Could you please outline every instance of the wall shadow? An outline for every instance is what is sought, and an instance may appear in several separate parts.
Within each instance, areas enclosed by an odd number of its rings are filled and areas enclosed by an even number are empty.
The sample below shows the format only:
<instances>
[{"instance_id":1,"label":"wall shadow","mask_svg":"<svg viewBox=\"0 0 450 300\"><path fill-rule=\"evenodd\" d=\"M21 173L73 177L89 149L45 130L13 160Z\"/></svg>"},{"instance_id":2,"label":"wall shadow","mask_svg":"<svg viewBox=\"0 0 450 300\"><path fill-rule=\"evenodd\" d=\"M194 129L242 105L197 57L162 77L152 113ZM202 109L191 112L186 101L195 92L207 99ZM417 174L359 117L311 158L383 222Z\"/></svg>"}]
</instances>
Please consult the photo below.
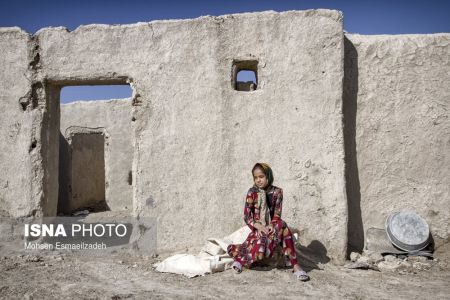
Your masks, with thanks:
<instances>
[{"instance_id":1,"label":"wall shadow","mask_svg":"<svg viewBox=\"0 0 450 300\"><path fill-rule=\"evenodd\" d=\"M308 246L303 246L296 243L296 249L300 251L297 252L298 261L301 267L307 272L312 271L310 270L316 269L320 270L324 268L319 265L329 263L330 259L327 255L327 250L321 242L317 240L313 240Z\"/></svg>"},{"instance_id":2,"label":"wall shadow","mask_svg":"<svg viewBox=\"0 0 450 300\"><path fill-rule=\"evenodd\" d=\"M303 246L298 243L298 240L295 246L297 257L298 262L302 269L308 272L314 269L321 270L324 268L320 265L328 263L330 259L327 255L327 249L321 242L317 240L313 240L308 246ZM273 257L269 258L264 258L263 260L254 262L252 265L251 269L255 271L268 271L277 268L285 269L286 268L293 268L291 267L284 267L284 256L282 253L282 248L281 243L275 250ZM296 230L291 228L292 232L299 232Z\"/></svg>"},{"instance_id":3,"label":"wall shadow","mask_svg":"<svg viewBox=\"0 0 450 300\"><path fill-rule=\"evenodd\" d=\"M293 235L297 257L298 262L302 269L308 272L314 269L321 270L324 268L320 265L330 262L331 258L327 255L328 252L325 246L320 241L316 240L311 241L308 246L301 245L295 235L299 236L300 232L297 228L289 227ZM257 271L267 271L275 268L284 269L293 267L285 267L285 257L282 251L282 242L274 249L274 255L270 258L265 258L260 261L253 262L251 269Z\"/></svg>"},{"instance_id":4,"label":"wall shadow","mask_svg":"<svg viewBox=\"0 0 450 300\"><path fill-rule=\"evenodd\" d=\"M59 152L59 189L57 209L57 213L61 214L69 211L69 200L71 196L70 185L70 176L71 172L70 163L70 147L64 135L60 131L59 138L59 143L60 147Z\"/></svg>"},{"instance_id":5,"label":"wall shadow","mask_svg":"<svg viewBox=\"0 0 450 300\"><path fill-rule=\"evenodd\" d=\"M345 171L348 212L347 234L348 240L347 255L354 251L358 252L362 252L364 245L364 231L361 212L361 199L359 175L357 159L356 140L357 94L358 96L358 53L351 41L344 36L344 69L343 92L344 137L345 153Z\"/></svg>"}]
</instances>

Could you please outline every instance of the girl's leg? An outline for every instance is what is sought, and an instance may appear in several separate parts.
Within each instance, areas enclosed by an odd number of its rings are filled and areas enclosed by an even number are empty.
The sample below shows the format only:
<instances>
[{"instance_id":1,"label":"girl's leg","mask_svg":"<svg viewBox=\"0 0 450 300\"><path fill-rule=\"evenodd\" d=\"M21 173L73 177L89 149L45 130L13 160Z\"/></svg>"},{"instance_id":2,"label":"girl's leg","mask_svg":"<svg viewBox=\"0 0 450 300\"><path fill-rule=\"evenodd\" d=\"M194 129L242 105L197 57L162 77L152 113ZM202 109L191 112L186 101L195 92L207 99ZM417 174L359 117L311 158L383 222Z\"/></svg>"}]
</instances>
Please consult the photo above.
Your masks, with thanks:
<instances>
[{"instance_id":1,"label":"girl's leg","mask_svg":"<svg viewBox=\"0 0 450 300\"><path fill-rule=\"evenodd\" d=\"M289 265L293 266L294 276L298 279L302 281L308 281L310 278L308 274L302 269L298 263L296 256L296 252L293 238L292 233L286 223L282 220L280 238L282 242L283 252L288 259L288 263L285 265Z\"/></svg>"},{"instance_id":2,"label":"girl's leg","mask_svg":"<svg viewBox=\"0 0 450 300\"><path fill-rule=\"evenodd\" d=\"M234 261L240 263L242 267L243 266L246 264L246 256L243 257L239 248L243 246L240 244L231 244L227 247L227 251L228 255L234 259Z\"/></svg>"},{"instance_id":3,"label":"girl's leg","mask_svg":"<svg viewBox=\"0 0 450 300\"><path fill-rule=\"evenodd\" d=\"M288 265L293 266L297 264L298 264L296 252L292 235L292 233L286 223L282 220L278 220L275 225L275 229L277 236L278 240L281 241L283 254L287 257L288 261Z\"/></svg>"},{"instance_id":4,"label":"girl's leg","mask_svg":"<svg viewBox=\"0 0 450 300\"><path fill-rule=\"evenodd\" d=\"M227 251L228 255L233 258L235 262L239 262L243 266L250 267L254 262L260 260L264 258L266 250L267 238L258 236L257 232L252 232L243 244L231 244L227 247Z\"/></svg>"}]
</instances>

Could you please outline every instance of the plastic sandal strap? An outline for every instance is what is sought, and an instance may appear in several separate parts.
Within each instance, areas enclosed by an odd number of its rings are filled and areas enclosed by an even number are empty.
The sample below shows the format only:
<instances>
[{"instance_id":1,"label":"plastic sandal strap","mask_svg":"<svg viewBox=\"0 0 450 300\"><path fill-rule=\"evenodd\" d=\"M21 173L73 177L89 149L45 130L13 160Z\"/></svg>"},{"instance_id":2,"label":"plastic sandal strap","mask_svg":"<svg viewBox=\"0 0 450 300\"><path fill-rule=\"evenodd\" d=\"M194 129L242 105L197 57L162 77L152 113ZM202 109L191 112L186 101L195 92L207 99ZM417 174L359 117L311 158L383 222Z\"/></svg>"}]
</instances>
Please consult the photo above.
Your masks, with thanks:
<instances>
[{"instance_id":1,"label":"plastic sandal strap","mask_svg":"<svg viewBox=\"0 0 450 300\"><path fill-rule=\"evenodd\" d=\"M302 281L306 281L310 279L309 275L303 270L301 270L296 272L295 271L294 275L296 278Z\"/></svg>"},{"instance_id":2,"label":"plastic sandal strap","mask_svg":"<svg viewBox=\"0 0 450 300\"><path fill-rule=\"evenodd\" d=\"M236 262L233 262L232 267L237 273L241 273L242 271L242 267L241 263L238 262L238 261L234 261Z\"/></svg>"}]
</instances>

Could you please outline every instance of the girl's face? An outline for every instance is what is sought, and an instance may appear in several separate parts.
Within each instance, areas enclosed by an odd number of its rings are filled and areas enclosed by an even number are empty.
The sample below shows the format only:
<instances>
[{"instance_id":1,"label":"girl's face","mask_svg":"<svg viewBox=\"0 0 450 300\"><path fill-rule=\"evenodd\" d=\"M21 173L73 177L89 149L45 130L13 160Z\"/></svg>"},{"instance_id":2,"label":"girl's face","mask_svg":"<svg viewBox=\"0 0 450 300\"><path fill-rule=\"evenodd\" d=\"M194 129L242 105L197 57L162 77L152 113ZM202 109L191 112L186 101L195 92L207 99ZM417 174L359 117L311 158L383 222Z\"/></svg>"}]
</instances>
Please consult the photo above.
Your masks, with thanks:
<instances>
[{"instance_id":1,"label":"girl's face","mask_svg":"<svg viewBox=\"0 0 450 300\"><path fill-rule=\"evenodd\" d=\"M254 181L256 186L262 189L264 189L268 184L268 179L266 176L263 171L258 168L256 168L253 173Z\"/></svg>"}]
</instances>

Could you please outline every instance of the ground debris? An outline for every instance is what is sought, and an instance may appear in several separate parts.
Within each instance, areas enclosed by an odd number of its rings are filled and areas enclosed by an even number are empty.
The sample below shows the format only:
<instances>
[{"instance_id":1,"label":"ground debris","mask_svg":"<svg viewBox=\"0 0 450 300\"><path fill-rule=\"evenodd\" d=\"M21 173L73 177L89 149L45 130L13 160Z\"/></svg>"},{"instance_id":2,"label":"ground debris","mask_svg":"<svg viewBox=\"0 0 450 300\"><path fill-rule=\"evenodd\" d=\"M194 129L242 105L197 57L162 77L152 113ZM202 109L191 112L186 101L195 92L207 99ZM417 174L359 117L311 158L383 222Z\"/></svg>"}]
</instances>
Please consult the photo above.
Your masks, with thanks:
<instances>
[{"instance_id":1,"label":"ground debris","mask_svg":"<svg viewBox=\"0 0 450 300\"><path fill-rule=\"evenodd\" d=\"M377 271L381 271L380 270L377 265L367 263L365 262L360 262L356 261L358 262L354 262L344 265L345 268L352 269L364 269L368 270L369 269Z\"/></svg>"},{"instance_id":2,"label":"ground debris","mask_svg":"<svg viewBox=\"0 0 450 300\"><path fill-rule=\"evenodd\" d=\"M395 255L387 255L383 256L378 253L365 252L361 254L357 253L352 253L350 256L351 261L343 266L348 269L357 269L374 270L382 272L397 272L401 274L410 273L415 274L419 271L426 271L431 269L434 265L438 268L442 269L441 264L437 259L433 260L423 256L403 256L399 257Z\"/></svg>"},{"instance_id":3,"label":"ground debris","mask_svg":"<svg viewBox=\"0 0 450 300\"><path fill-rule=\"evenodd\" d=\"M350 255L351 261L351 262L344 265L345 268L350 269L363 269L367 270L372 269L370 270L380 271L378 267L369 256L363 255L354 252Z\"/></svg>"},{"instance_id":4,"label":"ground debris","mask_svg":"<svg viewBox=\"0 0 450 300\"><path fill-rule=\"evenodd\" d=\"M389 257L387 263L384 259L382 263L392 264L396 269L392 271L371 272L363 270L350 270L329 263L323 265L322 271L317 267L306 269L311 278L309 283L300 283L293 279L292 270L273 268L253 270L248 269L237 275L230 270L192 279L188 279L176 274L160 273L152 270L151 265L156 261L128 254L120 254L112 256L60 255L65 259L56 261L60 254L52 254L33 257L29 255L3 257L0 261L0 298L11 299L25 298L46 299L72 298L77 299L210 299L220 295L224 298L255 298L254 291L259 291L256 296L263 298L274 290L280 298L289 298L296 293L300 293L306 297L338 299L387 299L394 298L409 299L413 298L422 299L432 294L435 299L445 299L450 292L450 270L437 267L426 270L424 264L436 265L442 261L425 260L421 258L400 259L396 257ZM361 267L371 269L378 266L373 257L363 253L357 261L348 263L359 263ZM251 283L252 288L239 289L239 286L248 286ZM391 294L395 288L395 295Z\"/></svg>"},{"instance_id":5,"label":"ground debris","mask_svg":"<svg viewBox=\"0 0 450 300\"><path fill-rule=\"evenodd\" d=\"M27 255L23 257L26 262L40 262L44 261L43 257L38 255Z\"/></svg>"}]
</instances>

